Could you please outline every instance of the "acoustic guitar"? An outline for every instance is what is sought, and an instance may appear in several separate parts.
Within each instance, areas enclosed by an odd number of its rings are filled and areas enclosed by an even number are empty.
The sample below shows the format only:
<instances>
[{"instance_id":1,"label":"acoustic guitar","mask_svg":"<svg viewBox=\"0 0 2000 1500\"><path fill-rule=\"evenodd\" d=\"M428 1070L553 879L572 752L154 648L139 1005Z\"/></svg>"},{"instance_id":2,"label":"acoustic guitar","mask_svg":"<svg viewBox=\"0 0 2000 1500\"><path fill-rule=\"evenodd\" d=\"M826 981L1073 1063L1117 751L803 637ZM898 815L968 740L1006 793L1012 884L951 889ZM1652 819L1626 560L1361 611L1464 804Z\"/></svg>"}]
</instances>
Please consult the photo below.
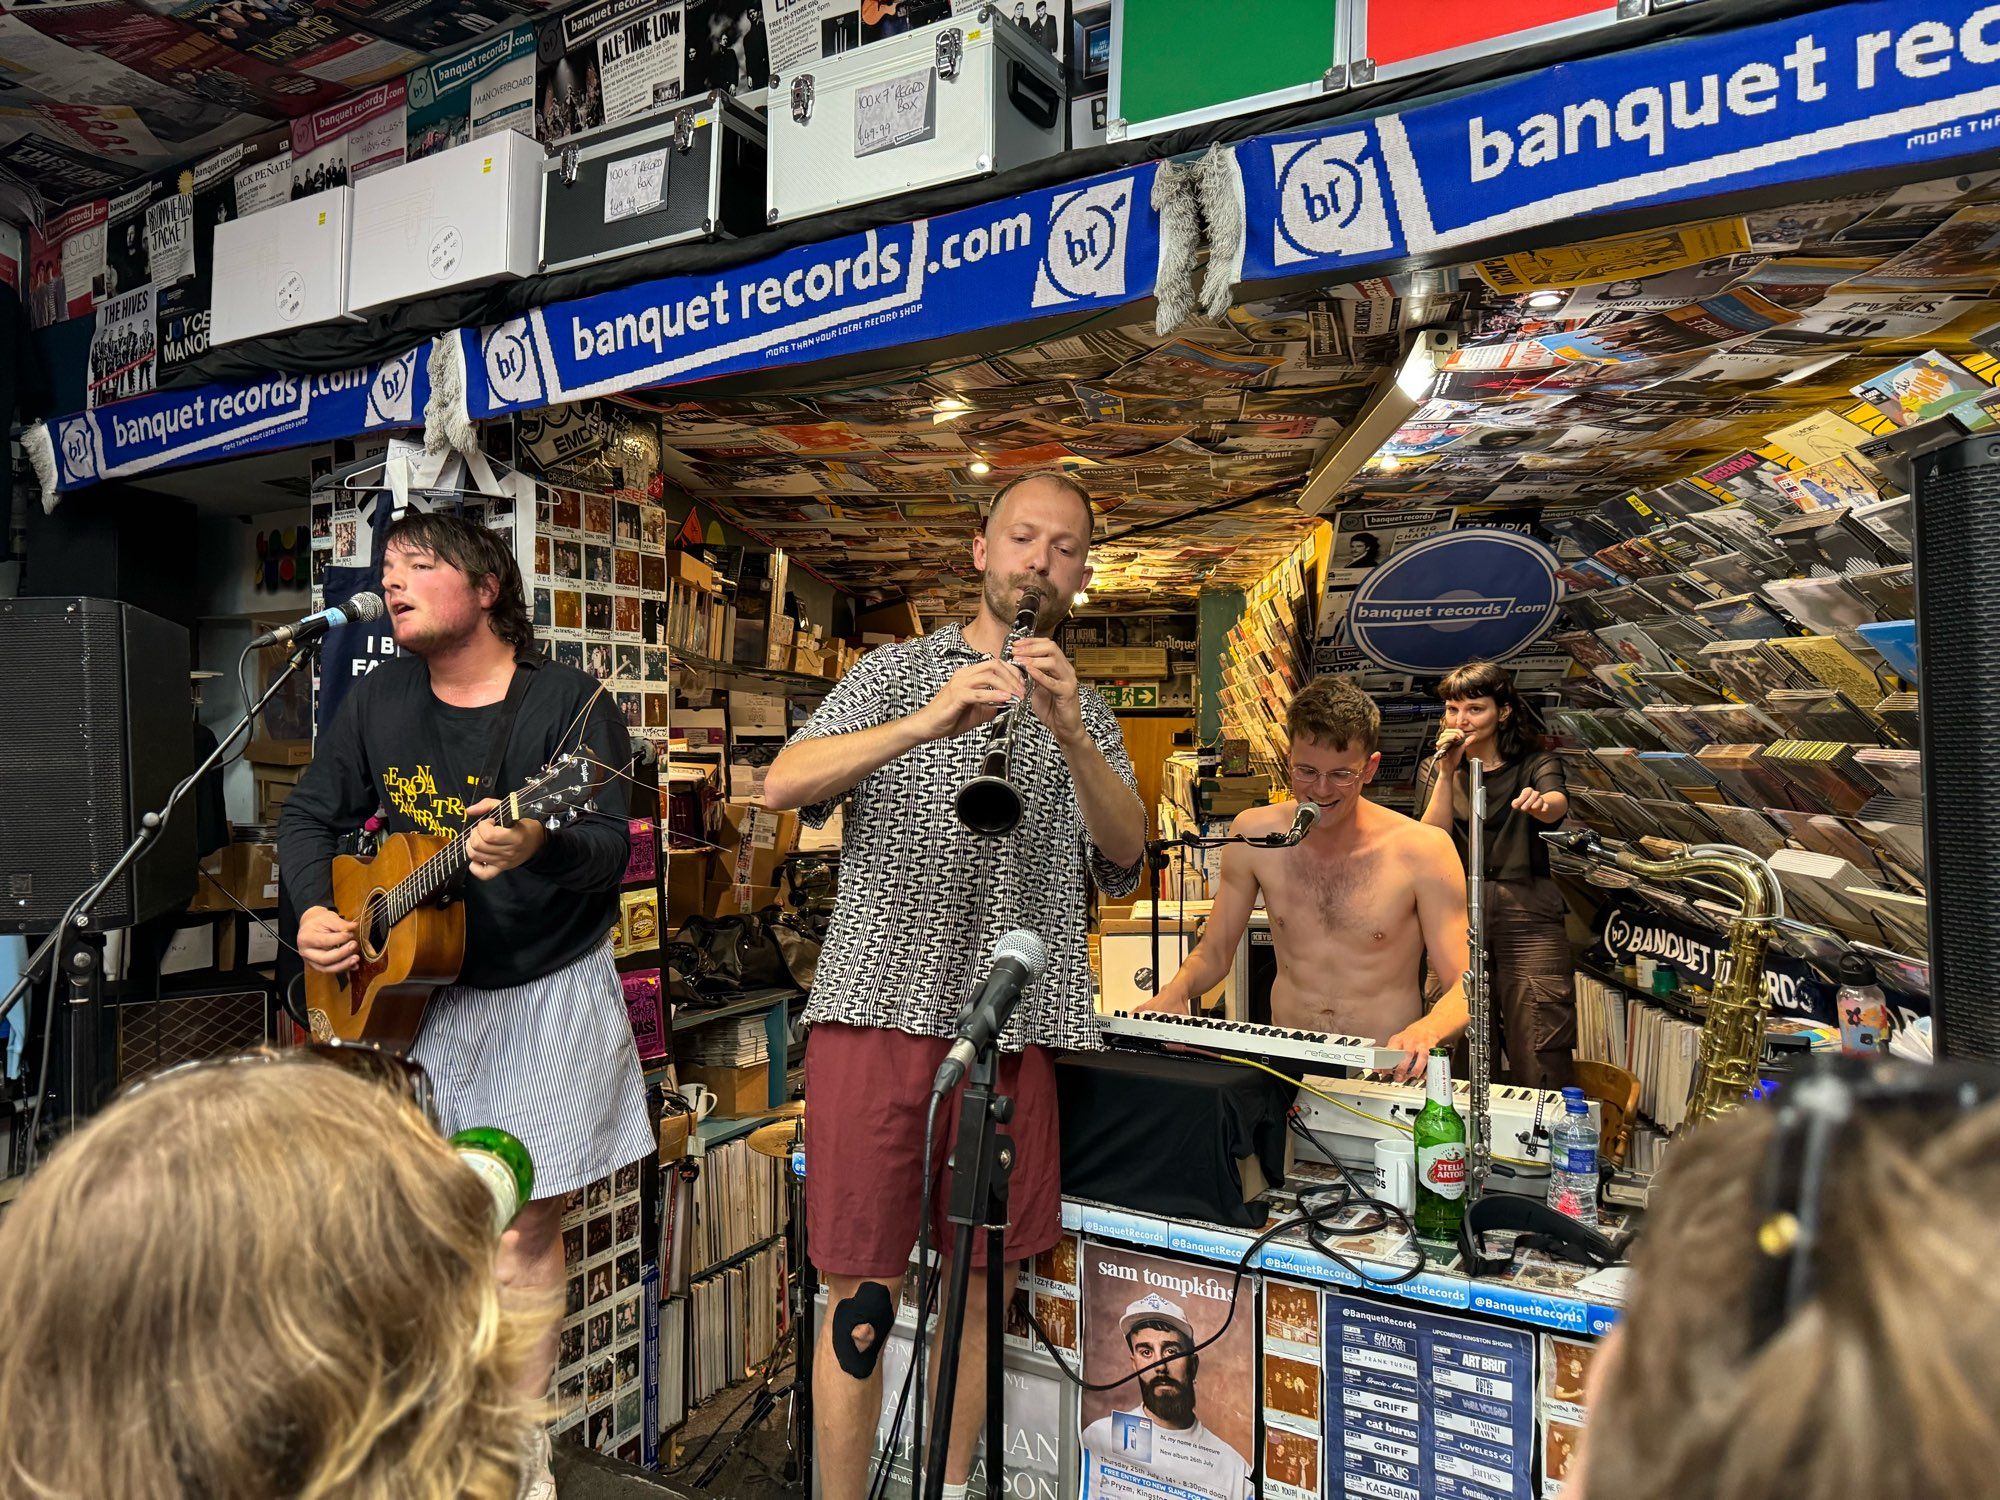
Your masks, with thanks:
<instances>
[{"instance_id":1,"label":"acoustic guitar","mask_svg":"<svg viewBox=\"0 0 2000 1500\"><path fill-rule=\"evenodd\" d=\"M360 964L341 975L306 969L306 1006L314 1038L370 1042L402 1053L416 1040L432 991L457 980L465 952L465 907L452 897L468 874L467 830L449 839L409 833L386 834L373 857L338 856L332 863L333 907L341 917L356 922ZM478 821L510 826L524 818L538 819L553 829L584 807L605 779L603 769L579 754L564 754Z\"/></svg>"}]
</instances>

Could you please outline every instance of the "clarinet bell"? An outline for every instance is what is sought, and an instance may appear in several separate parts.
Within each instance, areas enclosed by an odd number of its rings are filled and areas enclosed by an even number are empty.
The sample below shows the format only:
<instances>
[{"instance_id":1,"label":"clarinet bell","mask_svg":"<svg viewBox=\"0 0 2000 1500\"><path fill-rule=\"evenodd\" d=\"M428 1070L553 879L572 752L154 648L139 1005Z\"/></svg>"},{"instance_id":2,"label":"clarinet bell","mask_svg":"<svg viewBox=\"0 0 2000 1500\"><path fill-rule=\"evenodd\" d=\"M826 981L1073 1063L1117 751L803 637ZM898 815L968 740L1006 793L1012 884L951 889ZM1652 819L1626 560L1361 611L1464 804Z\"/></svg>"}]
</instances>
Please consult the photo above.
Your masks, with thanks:
<instances>
[{"instance_id":1,"label":"clarinet bell","mask_svg":"<svg viewBox=\"0 0 2000 1500\"><path fill-rule=\"evenodd\" d=\"M1018 791L1009 781L999 776L983 774L966 781L959 789L955 799L955 810L960 823L973 833L989 837L1011 833L1019 823L1022 815L1022 804Z\"/></svg>"}]
</instances>

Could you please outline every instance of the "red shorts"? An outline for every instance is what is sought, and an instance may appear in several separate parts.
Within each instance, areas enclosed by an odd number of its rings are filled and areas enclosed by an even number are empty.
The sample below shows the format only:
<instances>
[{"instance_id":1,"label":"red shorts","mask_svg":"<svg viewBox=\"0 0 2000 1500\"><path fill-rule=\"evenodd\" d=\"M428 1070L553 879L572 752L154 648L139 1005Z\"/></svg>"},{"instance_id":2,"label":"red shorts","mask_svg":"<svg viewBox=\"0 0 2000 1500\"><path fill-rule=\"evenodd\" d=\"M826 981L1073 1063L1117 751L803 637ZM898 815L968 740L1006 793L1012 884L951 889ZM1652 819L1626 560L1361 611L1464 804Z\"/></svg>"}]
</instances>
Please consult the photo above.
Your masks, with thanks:
<instances>
[{"instance_id":1,"label":"red shorts","mask_svg":"<svg viewBox=\"0 0 2000 1500\"><path fill-rule=\"evenodd\" d=\"M805 1060L807 1255L827 1275L900 1282L918 1235L925 1118L933 1079L950 1045L946 1039L833 1023L812 1027ZM999 1091L1014 1101L1013 1120L1001 1130L1015 1143L1015 1161L1008 1180L1009 1223L1004 1240L1006 1261L1017 1263L1053 1247L1060 1237L1060 1165L1057 1105L1052 1057L1046 1048L1036 1046L1002 1056ZM956 1139L962 1085L939 1110L934 1147L932 1245L949 1249L947 1161ZM985 1265L985 1235L974 1236L974 1266Z\"/></svg>"}]
</instances>

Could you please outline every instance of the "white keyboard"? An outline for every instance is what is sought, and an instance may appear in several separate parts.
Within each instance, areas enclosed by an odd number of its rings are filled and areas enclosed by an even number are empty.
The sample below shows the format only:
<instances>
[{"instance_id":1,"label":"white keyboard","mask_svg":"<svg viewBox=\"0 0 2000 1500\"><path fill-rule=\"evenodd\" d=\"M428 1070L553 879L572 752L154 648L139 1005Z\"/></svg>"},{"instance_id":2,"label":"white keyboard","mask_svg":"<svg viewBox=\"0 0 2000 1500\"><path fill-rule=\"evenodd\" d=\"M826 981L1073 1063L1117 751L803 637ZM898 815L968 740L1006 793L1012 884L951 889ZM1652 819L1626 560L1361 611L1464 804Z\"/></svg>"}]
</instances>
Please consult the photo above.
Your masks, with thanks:
<instances>
[{"instance_id":1,"label":"white keyboard","mask_svg":"<svg viewBox=\"0 0 2000 1500\"><path fill-rule=\"evenodd\" d=\"M1398 1067L1405 1055L1402 1051L1382 1048L1372 1039L1265 1026L1252 1023L1169 1013L1116 1011L1098 1016L1099 1027L1106 1037L1160 1046L1174 1043L1216 1051L1323 1067L1382 1070Z\"/></svg>"}]
</instances>

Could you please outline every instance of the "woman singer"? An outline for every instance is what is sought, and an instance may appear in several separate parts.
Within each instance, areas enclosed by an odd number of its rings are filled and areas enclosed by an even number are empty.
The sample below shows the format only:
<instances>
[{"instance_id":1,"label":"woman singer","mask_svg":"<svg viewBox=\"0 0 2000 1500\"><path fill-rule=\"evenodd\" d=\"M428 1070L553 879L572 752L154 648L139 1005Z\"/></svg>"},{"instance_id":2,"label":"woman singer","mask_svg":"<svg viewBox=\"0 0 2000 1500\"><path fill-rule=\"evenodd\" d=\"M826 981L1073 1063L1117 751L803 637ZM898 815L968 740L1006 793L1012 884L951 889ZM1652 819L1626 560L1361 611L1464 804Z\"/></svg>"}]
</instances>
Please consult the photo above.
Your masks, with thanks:
<instances>
[{"instance_id":1,"label":"woman singer","mask_svg":"<svg viewBox=\"0 0 2000 1500\"><path fill-rule=\"evenodd\" d=\"M1569 809L1561 763L1547 748L1538 715L1521 697L1509 673L1491 662L1473 661L1450 672L1437 687L1446 709L1422 820L1450 832L1470 869L1468 756L1483 763L1486 798L1483 835L1485 939L1496 1040L1495 1075L1511 1083L1556 1090L1571 1083L1576 1011L1571 952L1565 926L1565 902L1549 873L1548 846L1539 833L1563 823ZM1504 1047L1507 1065L1501 1071L1496 1049Z\"/></svg>"}]
</instances>

